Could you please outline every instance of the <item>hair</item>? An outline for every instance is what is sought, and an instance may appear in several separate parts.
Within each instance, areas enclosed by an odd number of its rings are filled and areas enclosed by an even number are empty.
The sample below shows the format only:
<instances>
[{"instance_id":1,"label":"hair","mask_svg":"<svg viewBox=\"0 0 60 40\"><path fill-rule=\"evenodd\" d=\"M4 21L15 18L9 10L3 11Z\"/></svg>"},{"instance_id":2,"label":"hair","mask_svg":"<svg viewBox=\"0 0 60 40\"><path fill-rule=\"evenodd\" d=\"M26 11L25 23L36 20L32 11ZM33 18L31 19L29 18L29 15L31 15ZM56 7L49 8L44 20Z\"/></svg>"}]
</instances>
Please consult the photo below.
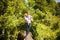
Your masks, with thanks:
<instances>
[{"instance_id":1,"label":"hair","mask_svg":"<svg viewBox=\"0 0 60 40\"><path fill-rule=\"evenodd\" d=\"M28 14L28 11L24 12Z\"/></svg>"}]
</instances>

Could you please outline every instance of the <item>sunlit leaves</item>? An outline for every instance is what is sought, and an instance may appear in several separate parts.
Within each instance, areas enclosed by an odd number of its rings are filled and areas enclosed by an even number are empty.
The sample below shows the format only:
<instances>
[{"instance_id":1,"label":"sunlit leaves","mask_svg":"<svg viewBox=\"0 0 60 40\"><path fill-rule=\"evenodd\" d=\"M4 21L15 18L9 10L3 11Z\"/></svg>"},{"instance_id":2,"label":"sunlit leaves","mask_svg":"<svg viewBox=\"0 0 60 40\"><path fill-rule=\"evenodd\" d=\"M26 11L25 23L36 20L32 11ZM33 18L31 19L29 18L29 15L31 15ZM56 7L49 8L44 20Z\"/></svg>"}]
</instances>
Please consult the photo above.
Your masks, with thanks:
<instances>
[{"instance_id":1,"label":"sunlit leaves","mask_svg":"<svg viewBox=\"0 0 60 40\"><path fill-rule=\"evenodd\" d=\"M57 16L53 15L52 16L53 12L55 15L55 11L52 10L56 10L54 9L56 5L56 4L54 0L28 0L28 6L29 4L28 8L27 5L25 1L26 0L1 0L0 3L0 10L1 14L0 19L0 29L1 35L2 35L3 33L4 37L3 39L7 40L11 39L9 40L15 40L15 39L17 32L25 29L25 24L23 23L25 23L24 19L23 15L24 17L24 11L25 13L28 9L30 11L29 14L31 14L33 19L32 25L31 26L31 30L30 28L32 35L33 33L33 38L36 40L55 40L56 38L57 37L58 37L57 33L60 32L59 29L60 31L60 20ZM60 9L58 8L59 9L56 8L57 13L58 12L60 12L58 10ZM6 38L5 36L6 34ZM59 6L59 5L58 4L58 6ZM4 15L3 16L3 14L4 14ZM60 34L59 33L59 35L60 35ZM59 14L59 13L58 13L58 14ZM2 36L1 36L1 37L2 37Z\"/></svg>"}]
</instances>

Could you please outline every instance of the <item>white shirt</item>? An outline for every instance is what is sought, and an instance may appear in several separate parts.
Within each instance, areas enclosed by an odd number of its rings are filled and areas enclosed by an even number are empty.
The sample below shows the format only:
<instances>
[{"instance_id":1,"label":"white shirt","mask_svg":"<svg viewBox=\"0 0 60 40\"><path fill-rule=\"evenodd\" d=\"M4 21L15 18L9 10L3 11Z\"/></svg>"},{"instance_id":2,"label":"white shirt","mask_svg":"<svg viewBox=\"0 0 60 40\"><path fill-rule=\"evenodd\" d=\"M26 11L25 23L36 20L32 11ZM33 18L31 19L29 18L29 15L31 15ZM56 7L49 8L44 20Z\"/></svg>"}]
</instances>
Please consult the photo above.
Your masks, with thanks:
<instances>
[{"instance_id":1,"label":"white shirt","mask_svg":"<svg viewBox=\"0 0 60 40\"><path fill-rule=\"evenodd\" d=\"M31 15L26 16L28 17L24 16L24 20L25 18L26 23L31 23L32 19L33 20Z\"/></svg>"}]
</instances>

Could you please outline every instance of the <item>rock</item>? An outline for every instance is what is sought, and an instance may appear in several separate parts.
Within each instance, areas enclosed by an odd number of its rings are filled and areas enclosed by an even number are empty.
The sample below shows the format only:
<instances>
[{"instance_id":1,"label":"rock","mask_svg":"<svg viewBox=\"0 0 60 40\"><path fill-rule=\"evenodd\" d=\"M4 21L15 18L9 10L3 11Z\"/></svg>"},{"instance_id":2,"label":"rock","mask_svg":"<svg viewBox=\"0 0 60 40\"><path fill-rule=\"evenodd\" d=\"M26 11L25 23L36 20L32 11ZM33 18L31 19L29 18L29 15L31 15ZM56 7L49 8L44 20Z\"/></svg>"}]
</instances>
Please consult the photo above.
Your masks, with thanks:
<instances>
[{"instance_id":1,"label":"rock","mask_svg":"<svg viewBox=\"0 0 60 40\"><path fill-rule=\"evenodd\" d=\"M30 31L26 37L26 31L22 31L20 32L19 32L18 36L18 40L33 40L32 35L32 33Z\"/></svg>"},{"instance_id":2,"label":"rock","mask_svg":"<svg viewBox=\"0 0 60 40\"><path fill-rule=\"evenodd\" d=\"M33 39L30 32L29 33L24 39L25 40L33 40Z\"/></svg>"}]
</instances>

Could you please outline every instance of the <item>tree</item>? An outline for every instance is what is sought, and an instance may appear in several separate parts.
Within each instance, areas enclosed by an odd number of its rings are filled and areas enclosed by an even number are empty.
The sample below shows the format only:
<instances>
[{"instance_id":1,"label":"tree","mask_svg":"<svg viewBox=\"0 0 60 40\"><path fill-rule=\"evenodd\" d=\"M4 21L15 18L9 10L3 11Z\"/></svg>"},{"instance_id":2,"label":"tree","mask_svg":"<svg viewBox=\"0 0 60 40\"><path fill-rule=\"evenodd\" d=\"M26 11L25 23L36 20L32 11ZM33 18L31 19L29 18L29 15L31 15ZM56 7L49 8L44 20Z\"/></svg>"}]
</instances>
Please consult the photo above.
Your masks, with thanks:
<instances>
[{"instance_id":1,"label":"tree","mask_svg":"<svg viewBox=\"0 0 60 40\"><path fill-rule=\"evenodd\" d=\"M60 3L57 3L57 5L55 9L56 9L56 14L54 15L59 16L60 14Z\"/></svg>"}]
</instances>

